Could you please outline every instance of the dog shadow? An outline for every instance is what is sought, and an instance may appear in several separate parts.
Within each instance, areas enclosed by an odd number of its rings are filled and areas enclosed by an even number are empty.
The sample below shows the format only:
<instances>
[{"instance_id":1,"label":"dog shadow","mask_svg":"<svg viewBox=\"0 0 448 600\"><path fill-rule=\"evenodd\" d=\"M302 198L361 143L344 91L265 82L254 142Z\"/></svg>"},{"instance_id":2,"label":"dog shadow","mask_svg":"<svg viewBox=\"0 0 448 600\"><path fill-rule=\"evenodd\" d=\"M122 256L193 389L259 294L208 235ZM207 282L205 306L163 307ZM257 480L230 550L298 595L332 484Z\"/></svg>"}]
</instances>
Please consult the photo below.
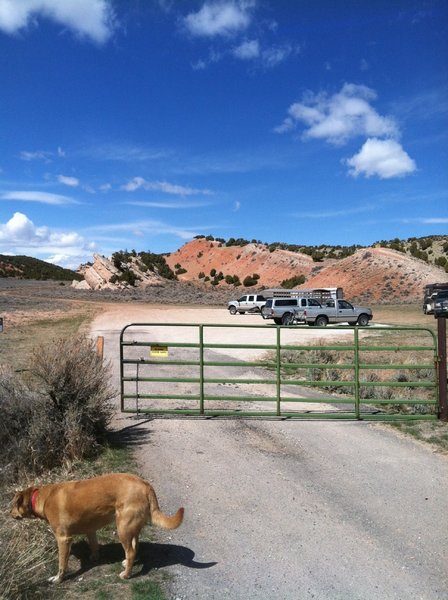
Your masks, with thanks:
<instances>
[{"instance_id":1,"label":"dog shadow","mask_svg":"<svg viewBox=\"0 0 448 600\"><path fill-rule=\"evenodd\" d=\"M180 565L194 569L206 569L215 566L218 562L199 562L194 559L195 555L194 551L189 548L177 545L156 543L142 541L139 543L138 554L134 564L133 573L133 577L145 575L153 570L176 565ZM124 552L121 544L117 543L100 544L100 552L99 559L95 561L90 560L90 549L86 541L81 541L73 544L71 554L77 558L80 562L80 567L76 573L72 573L72 577L78 577L96 567L101 565L120 564L124 557Z\"/></svg>"}]
</instances>

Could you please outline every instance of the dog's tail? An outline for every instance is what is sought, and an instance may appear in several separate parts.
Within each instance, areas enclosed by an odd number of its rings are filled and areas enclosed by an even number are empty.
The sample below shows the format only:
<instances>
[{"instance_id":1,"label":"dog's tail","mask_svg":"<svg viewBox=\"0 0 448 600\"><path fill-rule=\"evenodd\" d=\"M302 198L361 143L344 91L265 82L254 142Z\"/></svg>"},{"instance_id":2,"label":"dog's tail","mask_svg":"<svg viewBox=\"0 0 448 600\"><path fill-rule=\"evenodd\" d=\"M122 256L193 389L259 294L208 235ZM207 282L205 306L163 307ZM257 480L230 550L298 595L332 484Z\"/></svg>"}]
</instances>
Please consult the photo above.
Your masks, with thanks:
<instances>
[{"instance_id":1,"label":"dog's tail","mask_svg":"<svg viewBox=\"0 0 448 600\"><path fill-rule=\"evenodd\" d=\"M157 498L155 492L149 484L148 489L148 498L150 509L151 521L154 526L165 529L174 529L180 526L183 520L184 512L184 508L179 508L175 515L170 516L166 515L160 511Z\"/></svg>"}]
</instances>

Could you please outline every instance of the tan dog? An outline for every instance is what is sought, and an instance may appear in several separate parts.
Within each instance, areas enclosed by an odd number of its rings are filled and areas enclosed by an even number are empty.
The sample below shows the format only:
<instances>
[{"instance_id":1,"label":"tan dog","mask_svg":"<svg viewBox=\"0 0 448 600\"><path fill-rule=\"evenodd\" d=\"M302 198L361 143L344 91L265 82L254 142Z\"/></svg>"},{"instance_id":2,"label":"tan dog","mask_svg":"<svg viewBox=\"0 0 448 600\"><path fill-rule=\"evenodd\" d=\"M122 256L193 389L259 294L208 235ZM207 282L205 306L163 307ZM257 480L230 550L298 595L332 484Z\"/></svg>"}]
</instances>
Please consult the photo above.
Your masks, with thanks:
<instances>
[{"instance_id":1,"label":"tan dog","mask_svg":"<svg viewBox=\"0 0 448 600\"><path fill-rule=\"evenodd\" d=\"M166 516L160 511L156 495L151 485L135 475L118 473L105 475L85 480L65 482L38 487L31 487L19 492L14 496L11 516L17 519L34 517L44 519L48 522L57 540L59 555L59 569L57 575L48 580L52 582L61 582L66 571L73 535L86 534L89 542L93 558L98 558L98 546L96 531L115 520L120 541L125 551L124 570L119 574L122 579L130 577L137 550L139 533L149 519L155 526L167 529L175 529L182 523L184 511L181 507L174 516Z\"/></svg>"}]
</instances>

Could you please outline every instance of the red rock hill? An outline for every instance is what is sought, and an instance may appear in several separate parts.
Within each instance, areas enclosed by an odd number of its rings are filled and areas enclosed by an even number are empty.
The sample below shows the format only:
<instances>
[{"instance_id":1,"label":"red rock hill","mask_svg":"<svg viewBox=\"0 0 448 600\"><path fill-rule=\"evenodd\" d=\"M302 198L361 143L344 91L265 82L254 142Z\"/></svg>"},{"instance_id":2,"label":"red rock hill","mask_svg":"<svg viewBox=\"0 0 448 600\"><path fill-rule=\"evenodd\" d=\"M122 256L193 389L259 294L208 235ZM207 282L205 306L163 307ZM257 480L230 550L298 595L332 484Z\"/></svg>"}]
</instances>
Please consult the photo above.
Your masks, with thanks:
<instances>
[{"instance_id":1,"label":"red rock hill","mask_svg":"<svg viewBox=\"0 0 448 600\"><path fill-rule=\"evenodd\" d=\"M226 275L238 275L242 283L246 276L259 275L257 289L280 286L281 282L292 277L302 275L306 276L306 283L302 287L343 287L345 297L357 301L384 302L413 302L422 300L422 289L426 284L436 282L448 282L448 274L442 269L400 252L385 248L370 248L360 249L353 255L341 260L329 259L316 263L307 255L279 249L272 252L263 244L251 243L244 246L227 246L217 241L211 241L201 238L189 242L165 258L172 270L186 269L185 273L177 275L180 281L188 281L201 282L198 277L201 272L210 277L210 273L213 269ZM256 289L241 286L235 289L237 295L248 289ZM220 286L232 290L233 286L221 281Z\"/></svg>"}]
</instances>

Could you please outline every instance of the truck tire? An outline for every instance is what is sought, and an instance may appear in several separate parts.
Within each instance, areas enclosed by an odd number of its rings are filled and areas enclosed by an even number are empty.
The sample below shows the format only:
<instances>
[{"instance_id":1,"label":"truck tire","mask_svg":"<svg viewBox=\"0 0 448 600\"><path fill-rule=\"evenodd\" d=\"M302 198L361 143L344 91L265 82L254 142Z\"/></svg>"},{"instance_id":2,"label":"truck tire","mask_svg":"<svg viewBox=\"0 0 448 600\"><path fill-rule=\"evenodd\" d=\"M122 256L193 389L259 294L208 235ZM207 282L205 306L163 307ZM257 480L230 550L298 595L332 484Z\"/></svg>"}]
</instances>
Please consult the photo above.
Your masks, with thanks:
<instances>
[{"instance_id":1,"label":"truck tire","mask_svg":"<svg viewBox=\"0 0 448 600\"><path fill-rule=\"evenodd\" d=\"M369 319L367 314L362 314L360 315L359 316L357 322L358 325L364 327L368 325L369 323Z\"/></svg>"},{"instance_id":2,"label":"truck tire","mask_svg":"<svg viewBox=\"0 0 448 600\"><path fill-rule=\"evenodd\" d=\"M229 308L229 312L231 315L235 315L237 312L237 310L235 306L230 306Z\"/></svg>"},{"instance_id":3,"label":"truck tire","mask_svg":"<svg viewBox=\"0 0 448 600\"><path fill-rule=\"evenodd\" d=\"M326 316L322 315L320 316L318 316L315 321L315 325L319 327L323 327L327 326L328 322L328 318Z\"/></svg>"}]
</instances>

